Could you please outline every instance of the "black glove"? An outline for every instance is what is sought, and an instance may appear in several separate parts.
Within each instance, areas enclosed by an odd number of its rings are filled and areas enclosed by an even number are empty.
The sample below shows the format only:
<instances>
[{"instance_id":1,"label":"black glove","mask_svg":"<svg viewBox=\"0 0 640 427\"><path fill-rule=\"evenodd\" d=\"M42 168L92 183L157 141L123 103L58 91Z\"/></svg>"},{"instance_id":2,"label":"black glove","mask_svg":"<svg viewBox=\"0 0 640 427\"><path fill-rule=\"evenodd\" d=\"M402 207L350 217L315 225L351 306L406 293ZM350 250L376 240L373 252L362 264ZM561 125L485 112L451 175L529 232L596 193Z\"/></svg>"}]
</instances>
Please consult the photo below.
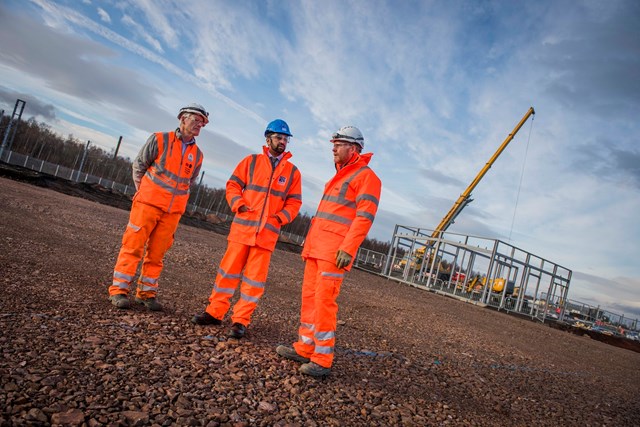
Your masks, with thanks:
<instances>
[{"instance_id":1,"label":"black glove","mask_svg":"<svg viewBox=\"0 0 640 427\"><path fill-rule=\"evenodd\" d=\"M352 256L344 251L343 250L339 250L336 254L336 266L341 269L344 268L350 264L352 260Z\"/></svg>"}]
</instances>

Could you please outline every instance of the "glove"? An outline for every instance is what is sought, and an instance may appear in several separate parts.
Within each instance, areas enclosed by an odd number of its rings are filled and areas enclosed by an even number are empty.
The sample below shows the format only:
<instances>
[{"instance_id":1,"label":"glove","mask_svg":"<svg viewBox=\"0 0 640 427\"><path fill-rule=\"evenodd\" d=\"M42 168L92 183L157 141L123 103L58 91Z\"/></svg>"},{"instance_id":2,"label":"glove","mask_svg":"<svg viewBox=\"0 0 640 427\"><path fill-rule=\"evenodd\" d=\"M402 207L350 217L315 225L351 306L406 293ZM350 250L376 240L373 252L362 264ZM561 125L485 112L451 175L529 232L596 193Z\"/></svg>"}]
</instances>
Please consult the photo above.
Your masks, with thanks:
<instances>
[{"instance_id":1,"label":"glove","mask_svg":"<svg viewBox=\"0 0 640 427\"><path fill-rule=\"evenodd\" d=\"M336 254L336 266L341 269L344 268L350 264L352 260L352 256L344 251L343 250L339 250Z\"/></svg>"}]
</instances>

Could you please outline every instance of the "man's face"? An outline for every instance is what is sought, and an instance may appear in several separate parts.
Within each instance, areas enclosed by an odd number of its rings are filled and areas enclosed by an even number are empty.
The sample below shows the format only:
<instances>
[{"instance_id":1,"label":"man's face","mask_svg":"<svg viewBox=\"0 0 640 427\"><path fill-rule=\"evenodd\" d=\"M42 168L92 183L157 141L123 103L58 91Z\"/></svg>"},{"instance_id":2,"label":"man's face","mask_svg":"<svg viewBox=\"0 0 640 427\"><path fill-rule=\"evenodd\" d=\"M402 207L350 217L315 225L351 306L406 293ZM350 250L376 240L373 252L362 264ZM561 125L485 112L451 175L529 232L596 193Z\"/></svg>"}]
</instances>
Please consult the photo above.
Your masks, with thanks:
<instances>
[{"instance_id":1,"label":"man's face","mask_svg":"<svg viewBox=\"0 0 640 427\"><path fill-rule=\"evenodd\" d=\"M274 156L278 156L282 154L286 149L290 137L287 135L276 133L271 133L267 138L267 144L271 154Z\"/></svg>"},{"instance_id":2,"label":"man's face","mask_svg":"<svg viewBox=\"0 0 640 427\"><path fill-rule=\"evenodd\" d=\"M333 146L332 150L333 150L334 163L338 165L342 165L346 163L352 157L356 150L355 146L353 144L338 140L336 141L332 141Z\"/></svg>"},{"instance_id":3,"label":"man's face","mask_svg":"<svg viewBox=\"0 0 640 427\"><path fill-rule=\"evenodd\" d=\"M196 114L191 114L185 115L181 118L181 131L186 139L189 140L193 137L198 136L202 127L206 126L205 125L204 119L200 116Z\"/></svg>"}]
</instances>

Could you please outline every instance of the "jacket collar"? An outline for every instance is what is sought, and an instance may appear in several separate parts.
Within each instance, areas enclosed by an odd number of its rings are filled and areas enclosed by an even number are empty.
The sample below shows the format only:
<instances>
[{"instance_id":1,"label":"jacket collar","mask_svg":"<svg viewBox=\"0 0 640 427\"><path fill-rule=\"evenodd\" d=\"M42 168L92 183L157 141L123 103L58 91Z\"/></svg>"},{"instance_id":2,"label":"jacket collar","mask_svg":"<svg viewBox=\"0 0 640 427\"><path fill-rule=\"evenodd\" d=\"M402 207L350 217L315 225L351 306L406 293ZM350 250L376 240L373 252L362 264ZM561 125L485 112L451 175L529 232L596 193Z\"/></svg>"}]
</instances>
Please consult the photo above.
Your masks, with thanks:
<instances>
[{"instance_id":1,"label":"jacket collar","mask_svg":"<svg viewBox=\"0 0 640 427\"><path fill-rule=\"evenodd\" d=\"M346 167L353 165L361 164L363 166L367 166L370 161L373 153L360 154L356 152L345 164L341 166L337 164L335 164L336 171L340 171Z\"/></svg>"},{"instance_id":2,"label":"jacket collar","mask_svg":"<svg viewBox=\"0 0 640 427\"><path fill-rule=\"evenodd\" d=\"M195 137L191 138L193 139L189 141L184 141L182 137L182 132L181 134L180 128L176 128L175 132L176 138L183 142L183 143L188 144L188 145L193 144L196 142Z\"/></svg>"},{"instance_id":3,"label":"jacket collar","mask_svg":"<svg viewBox=\"0 0 640 427\"><path fill-rule=\"evenodd\" d=\"M291 152L287 151L286 151L281 154L281 155L277 157L279 160L280 163L283 160L288 159L293 156L292 155ZM263 154L270 158L272 157L274 157L270 154L269 149L267 146L263 146Z\"/></svg>"}]
</instances>

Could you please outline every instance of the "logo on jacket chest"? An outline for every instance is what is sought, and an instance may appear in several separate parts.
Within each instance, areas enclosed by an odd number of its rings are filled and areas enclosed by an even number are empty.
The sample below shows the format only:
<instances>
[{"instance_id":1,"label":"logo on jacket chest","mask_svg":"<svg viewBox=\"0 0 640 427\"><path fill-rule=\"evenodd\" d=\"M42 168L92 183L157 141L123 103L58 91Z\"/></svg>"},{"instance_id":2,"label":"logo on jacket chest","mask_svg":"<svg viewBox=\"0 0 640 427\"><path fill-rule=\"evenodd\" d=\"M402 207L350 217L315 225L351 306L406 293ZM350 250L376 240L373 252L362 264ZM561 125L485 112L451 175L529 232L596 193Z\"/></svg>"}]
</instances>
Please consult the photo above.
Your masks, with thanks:
<instances>
[{"instance_id":1,"label":"logo on jacket chest","mask_svg":"<svg viewBox=\"0 0 640 427\"><path fill-rule=\"evenodd\" d=\"M287 180L286 177L285 177L281 175L277 179L277 184L281 186L285 184Z\"/></svg>"},{"instance_id":2,"label":"logo on jacket chest","mask_svg":"<svg viewBox=\"0 0 640 427\"><path fill-rule=\"evenodd\" d=\"M192 152L191 154L190 152L187 157L187 161L184 165L185 174L189 176L190 175L193 173L193 166L194 168L193 159L194 161Z\"/></svg>"}]
</instances>

